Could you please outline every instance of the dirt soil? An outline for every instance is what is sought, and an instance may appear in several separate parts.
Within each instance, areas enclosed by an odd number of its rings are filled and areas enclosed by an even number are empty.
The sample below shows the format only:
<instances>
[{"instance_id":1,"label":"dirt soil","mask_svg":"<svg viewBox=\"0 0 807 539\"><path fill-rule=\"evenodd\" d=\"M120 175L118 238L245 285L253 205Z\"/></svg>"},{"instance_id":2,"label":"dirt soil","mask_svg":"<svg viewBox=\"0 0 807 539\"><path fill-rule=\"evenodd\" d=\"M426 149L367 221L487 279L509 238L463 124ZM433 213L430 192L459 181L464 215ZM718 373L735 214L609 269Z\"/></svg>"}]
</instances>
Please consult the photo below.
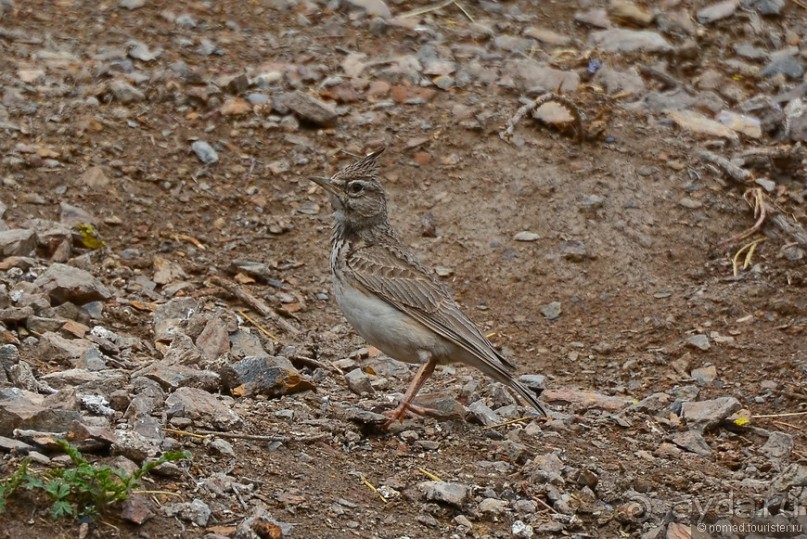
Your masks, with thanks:
<instances>
[{"instance_id":1,"label":"dirt soil","mask_svg":"<svg viewBox=\"0 0 807 539\"><path fill-rule=\"evenodd\" d=\"M15 133L2 144L7 153L20 142L54 150L61 166L0 170L9 223L37 217L59 221L59 203L66 200L96 216L109 256L150 277L155 255L180 264L190 276L191 295L212 297L211 275L227 275L234 258L266 262L285 291L252 282L242 286L277 307L286 306L303 332L294 336L264 320L283 345L293 345L321 362L366 357L365 343L348 328L332 297L328 269L330 218L326 196L305 177L331 174L359 155L386 144L381 163L393 225L426 265L444 268L444 280L471 318L516 360L519 373L546 374L548 391L579 390L636 402L658 392L676 399L682 388L697 387L699 400L733 396L753 415L804 412L807 369L805 267L781 256L782 241L772 238L757 247L750 267L733 276L731 258L737 249L714 246L754 224L741 192L695 158L693 139L663 122L652 121L590 90L571 96L601 129L579 145L571 134L523 119L512 142L502 141L497 133L519 106L520 91L492 82L438 92L424 103L384 105L364 97L349 105L355 112L373 111L363 122L353 113L331 127L278 124L259 108L247 115L229 116L216 111L226 96L195 98L205 87L163 78L144 84L147 100L123 105L102 97L96 107L75 105L89 96L79 64L74 77L37 94L27 134ZM551 408L571 419L489 429L473 422L413 418L387 432L368 427L312 439L302 436L313 423L327 433L330 402L362 404L336 372L321 374L317 391L276 399L237 399L234 408L244 419L243 434L281 436L282 443L230 438L236 457L217 455L200 439L178 438L194 455L186 476L154 479L147 489L176 491L185 502L199 496L197 480L220 471L254 487L246 501L233 494L206 500L213 512L206 529L160 514L138 527L114 517L90 525L91 537L203 537L214 532L229 536L259 500L277 520L295 524L293 537L461 538L457 514L472 520L472 537L510 537L516 517L545 528L538 536L637 537L662 524L663 516L647 509L646 518L620 517L617 510L636 493L675 504L750 492L745 476L768 482L782 469L759 450L767 438L754 430L715 429L704 434L711 453L659 455L658 447L682 428L675 414L624 416L546 397ZM52 41L85 59L135 38L162 53L149 68L154 73L181 59L207 79L271 63L307 66L316 73L337 73L349 49L375 58L416 51L422 38L410 29L392 26L381 32L352 10L287 2L150 2L136 10L121 9L116 2L18 1L1 25ZM558 512L546 504L547 495L524 472L537 455L559 455L570 485L582 470L595 473L597 509L578 509L563 531L552 528ZM475 497L538 500L538 509L526 517L510 512L485 514L472 503L461 507L421 501L416 484L429 479L424 470L444 480L474 485ZM77 537L79 523L51 522L43 508L16 502L1 518L0 537ZM467 404L465 390L501 399L478 372L459 366L438 372L422 391L425 397L448 394ZM572 20L578 3L513 1L505 4L585 43L586 29ZM751 420L757 428L786 432L794 438L793 462L806 460L807 415ZM111 328L148 340L151 314L111 303L105 314ZM449 45L478 43L478 38L452 29L470 24L459 9L427 15ZM0 40L2 81L7 84L40 45ZM189 147L197 138L216 143L221 161L204 167ZM112 182L100 190L78 182L90 166L101 166ZM716 366L716 380L698 385L688 376L692 368ZM225 53L205 56L193 52L200 37L212 39ZM169 14L190 13L202 26L180 29ZM483 119L473 130L462 126L459 104ZM367 485L387 485L403 494L386 502ZM114 263L97 266L108 283L121 278ZM688 337L703 334L711 339L709 351L688 345ZM553 321L542 313L551 302L560 302L561 314ZM390 396L405 389L406 375L384 389ZM243 310L237 299L220 295L217 304ZM533 242L513 240L523 230L539 235ZM318 82L301 74L299 87L316 89ZM402 11L432 4L410 2L393 7ZM171 496L154 495L159 504L175 501ZM722 52L706 46L703 53L711 58ZM470 1L466 7L477 15L483 8ZM488 462L507 462L502 468L484 466ZM278 411L295 410L294 421Z\"/></svg>"}]
</instances>

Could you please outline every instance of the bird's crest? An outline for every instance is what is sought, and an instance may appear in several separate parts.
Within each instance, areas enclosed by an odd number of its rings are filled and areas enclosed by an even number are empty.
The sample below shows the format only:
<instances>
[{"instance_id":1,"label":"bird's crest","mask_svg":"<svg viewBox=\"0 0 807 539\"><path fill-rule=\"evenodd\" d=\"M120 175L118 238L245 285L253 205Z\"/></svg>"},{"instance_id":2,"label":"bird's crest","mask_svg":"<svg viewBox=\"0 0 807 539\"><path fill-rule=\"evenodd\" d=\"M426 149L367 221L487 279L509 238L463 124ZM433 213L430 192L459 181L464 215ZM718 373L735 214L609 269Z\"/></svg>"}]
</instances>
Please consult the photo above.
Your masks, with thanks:
<instances>
[{"instance_id":1,"label":"bird's crest","mask_svg":"<svg viewBox=\"0 0 807 539\"><path fill-rule=\"evenodd\" d=\"M377 179L379 170L379 166L377 160L378 156L384 152L386 148L382 147L376 150L355 162L348 165L335 174L330 180L335 184L341 186L347 181L360 178Z\"/></svg>"}]
</instances>

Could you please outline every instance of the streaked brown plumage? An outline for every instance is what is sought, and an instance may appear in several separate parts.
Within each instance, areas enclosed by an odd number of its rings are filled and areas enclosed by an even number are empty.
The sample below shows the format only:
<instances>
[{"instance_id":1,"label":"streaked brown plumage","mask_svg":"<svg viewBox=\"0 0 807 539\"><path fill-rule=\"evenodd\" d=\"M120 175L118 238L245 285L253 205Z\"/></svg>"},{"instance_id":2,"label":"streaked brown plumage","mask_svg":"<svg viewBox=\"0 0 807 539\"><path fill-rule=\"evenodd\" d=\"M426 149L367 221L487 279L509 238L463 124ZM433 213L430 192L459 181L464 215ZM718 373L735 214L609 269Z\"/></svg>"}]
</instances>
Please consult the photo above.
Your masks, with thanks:
<instances>
[{"instance_id":1,"label":"streaked brown plumage","mask_svg":"<svg viewBox=\"0 0 807 539\"><path fill-rule=\"evenodd\" d=\"M330 263L336 300L347 319L360 335L371 344L395 359L421 365L401 403L391 414L387 426L405 415L407 410L423 411L411 403L417 392L439 363L461 362L477 368L495 380L510 387L542 414L546 415L546 410L533 392L514 379L515 366L501 355L460 309L447 290L413 256L399 240L389 225L385 192L378 179L377 158L383 148L335 173L331 178L310 178L326 190L334 210L334 226Z\"/></svg>"}]
</instances>

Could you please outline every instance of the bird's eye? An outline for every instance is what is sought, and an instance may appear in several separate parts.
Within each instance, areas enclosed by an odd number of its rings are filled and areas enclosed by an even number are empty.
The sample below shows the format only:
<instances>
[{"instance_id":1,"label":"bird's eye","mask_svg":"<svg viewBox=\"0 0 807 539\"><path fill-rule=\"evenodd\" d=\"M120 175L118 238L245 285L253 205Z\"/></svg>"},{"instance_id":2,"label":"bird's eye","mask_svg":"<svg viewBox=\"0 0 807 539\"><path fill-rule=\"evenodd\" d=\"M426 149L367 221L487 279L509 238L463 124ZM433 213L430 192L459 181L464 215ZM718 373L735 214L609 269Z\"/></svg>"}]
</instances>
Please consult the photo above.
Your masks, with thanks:
<instances>
[{"instance_id":1,"label":"bird's eye","mask_svg":"<svg viewBox=\"0 0 807 539\"><path fill-rule=\"evenodd\" d=\"M364 189L364 185L362 183L358 182L354 182L348 185L348 190L350 194L357 194L361 193Z\"/></svg>"}]
</instances>

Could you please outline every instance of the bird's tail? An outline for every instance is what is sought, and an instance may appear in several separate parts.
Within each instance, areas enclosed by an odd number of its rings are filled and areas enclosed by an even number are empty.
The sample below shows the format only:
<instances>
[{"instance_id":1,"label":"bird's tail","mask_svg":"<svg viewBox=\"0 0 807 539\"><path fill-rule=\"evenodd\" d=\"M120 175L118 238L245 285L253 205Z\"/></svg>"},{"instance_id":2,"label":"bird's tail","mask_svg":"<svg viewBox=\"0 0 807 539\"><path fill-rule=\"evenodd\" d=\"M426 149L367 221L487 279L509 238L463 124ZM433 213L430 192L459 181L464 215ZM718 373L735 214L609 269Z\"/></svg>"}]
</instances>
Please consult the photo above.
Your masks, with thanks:
<instances>
[{"instance_id":1,"label":"bird's tail","mask_svg":"<svg viewBox=\"0 0 807 539\"><path fill-rule=\"evenodd\" d=\"M545 406L538 398L536 392L531 390L518 381L513 377L514 365L497 352L491 346L490 350L495 354L495 361L481 354L473 354L473 359L481 361L468 362L495 380L509 387L532 406L539 413L544 416L549 416Z\"/></svg>"},{"instance_id":2,"label":"bird's tail","mask_svg":"<svg viewBox=\"0 0 807 539\"><path fill-rule=\"evenodd\" d=\"M507 383L519 396L520 396L525 400L543 416L549 416L544 404L537 398L536 393L511 377Z\"/></svg>"}]
</instances>

